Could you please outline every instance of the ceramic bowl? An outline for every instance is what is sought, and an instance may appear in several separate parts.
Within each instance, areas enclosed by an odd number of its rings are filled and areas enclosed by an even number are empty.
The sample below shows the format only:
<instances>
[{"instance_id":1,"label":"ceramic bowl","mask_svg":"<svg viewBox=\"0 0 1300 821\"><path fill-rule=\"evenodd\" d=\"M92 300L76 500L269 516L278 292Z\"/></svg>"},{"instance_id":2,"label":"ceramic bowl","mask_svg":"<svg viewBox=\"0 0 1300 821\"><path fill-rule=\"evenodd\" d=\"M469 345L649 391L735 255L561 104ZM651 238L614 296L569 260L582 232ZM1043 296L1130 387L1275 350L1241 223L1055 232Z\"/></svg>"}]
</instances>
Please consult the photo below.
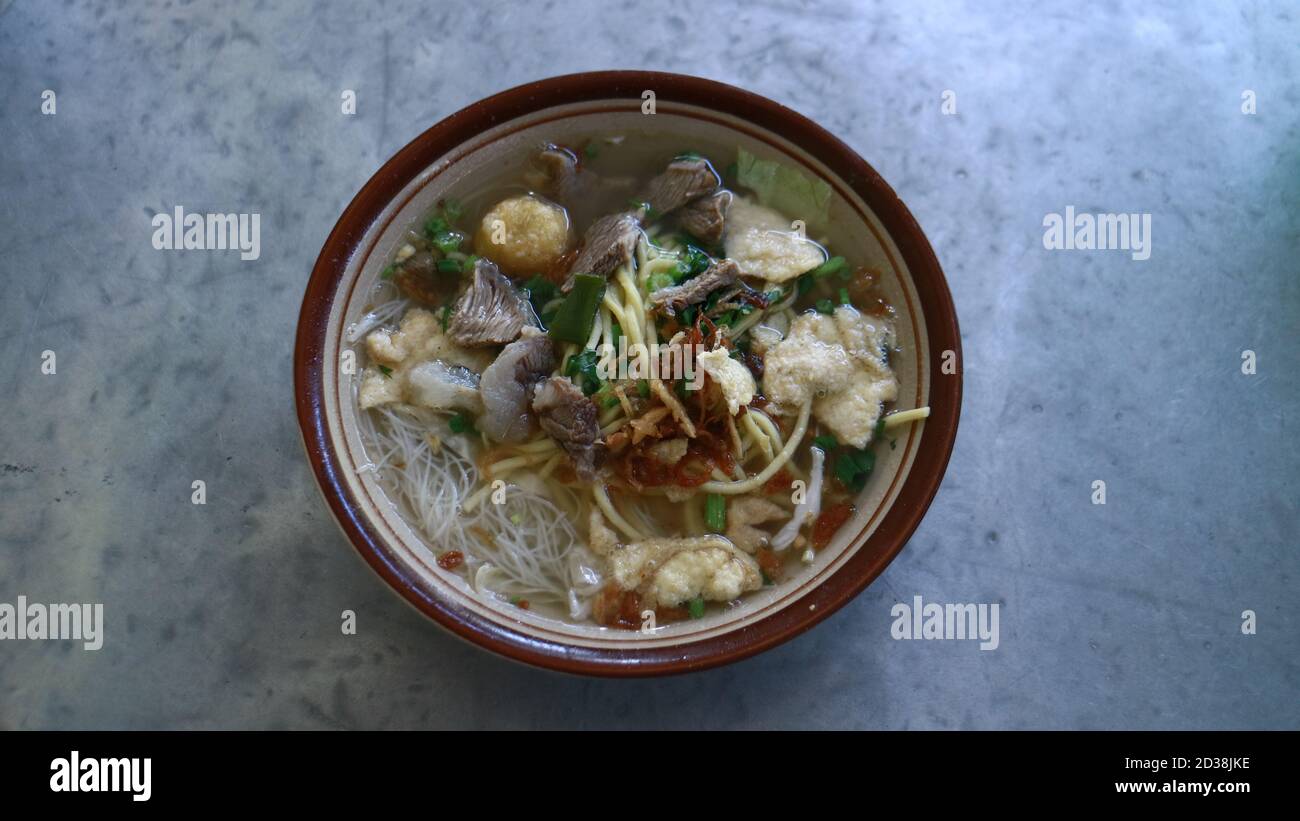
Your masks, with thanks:
<instances>
[{"instance_id":1,"label":"ceramic bowl","mask_svg":"<svg viewBox=\"0 0 1300 821\"><path fill-rule=\"evenodd\" d=\"M875 579L907 543L940 485L955 438L961 402L960 339L954 306L938 261L916 221L886 182L848 146L819 126L788 108L739 88L685 75L617 70L562 76L520 86L475 103L431 127L395 155L361 189L333 228L313 269L302 306L295 348L296 403L307 455L328 505L358 554L406 601L463 639L519 661L567 672L615 676L653 675L702 669L748 657L798 635L832 614ZM406 228L448 193L518 174L532 149L545 142L580 142L581 135L636 132L664 140L667 153L685 146L733 157L737 145L826 181L833 190L829 222L817 232L835 249L880 270L887 295L896 310L900 353L892 359L901 387L897 409L931 406L929 420L900 429L894 447L877 447L878 466L857 502L857 513L809 566L727 608L645 633L571 624L476 595L461 577L436 566L437 545L427 545L380 489L358 438L353 377L341 372L348 327L363 314L378 277ZM647 113L647 92L653 92L653 113Z\"/></svg>"}]
</instances>

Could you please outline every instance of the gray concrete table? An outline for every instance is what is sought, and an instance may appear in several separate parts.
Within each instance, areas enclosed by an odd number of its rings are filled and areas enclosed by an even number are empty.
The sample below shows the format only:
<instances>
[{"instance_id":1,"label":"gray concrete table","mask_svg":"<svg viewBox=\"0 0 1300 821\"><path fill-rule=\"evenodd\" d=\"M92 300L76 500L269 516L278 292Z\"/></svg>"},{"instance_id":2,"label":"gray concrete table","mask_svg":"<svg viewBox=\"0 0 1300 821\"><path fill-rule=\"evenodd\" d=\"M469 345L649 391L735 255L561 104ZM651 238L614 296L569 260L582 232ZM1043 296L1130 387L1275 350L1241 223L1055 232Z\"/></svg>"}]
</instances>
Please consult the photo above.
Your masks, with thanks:
<instances>
[{"instance_id":1,"label":"gray concrete table","mask_svg":"<svg viewBox=\"0 0 1300 821\"><path fill-rule=\"evenodd\" d=\"M107 633L98 652L70 642L0 641L0 726L15 728L549 727L1210 728L1300 727L1300 607L1297 603L1297 374L1300 24L1293 4L1146 3L1052 12L1041 4L677 3L484 4L375 3L353 12L333 5L44 3L0 1L0 334L0 601L103 602ZM487 94L541 76L617 66L695 73L748 87L814 117L858 149L895 187L928 232L948 275L963 325L966 394L959 439L942 491L910 545L870 590L807 635L752 660L704 674L635 683L585 680L523 668L458 642L397 601L354 555L321 503L301 451L291 399L291 346L300 297L315 255L346 202L388 156L439 118ZM150 218L175 208L261 213L261 258L154 250ZM999 603L1001 646L985 652L969 641L894 641L890 608L920 594L926 601ZM1043 219L1065 210L1152 214L1150 259L1118 251L1045 250ZM359 635L340 634L341 610L357 611ZM357 115L340 114L342 90L356 90ZM192 481L206 481L207 505L191 505ZM1106 505L1092 504L1095 480L1106 482ZM1242 374L1244 350L1255 351L1256 374ZM1256 634L1242 634L1245 610L1255 613ZM44 91L54 91L55 114L42 114Z\"/></svg>"}]
</instances>

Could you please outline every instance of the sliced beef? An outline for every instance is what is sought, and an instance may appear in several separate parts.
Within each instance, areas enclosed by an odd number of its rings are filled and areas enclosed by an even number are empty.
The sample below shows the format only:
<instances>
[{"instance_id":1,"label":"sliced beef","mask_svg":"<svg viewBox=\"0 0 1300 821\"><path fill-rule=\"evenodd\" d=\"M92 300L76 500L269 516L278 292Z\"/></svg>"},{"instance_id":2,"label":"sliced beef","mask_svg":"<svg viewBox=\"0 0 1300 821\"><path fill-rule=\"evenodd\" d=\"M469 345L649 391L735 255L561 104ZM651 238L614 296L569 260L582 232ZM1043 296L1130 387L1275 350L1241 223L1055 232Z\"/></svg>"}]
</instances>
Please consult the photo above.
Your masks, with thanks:
<instances>
[{"instance_id":1,"label":"sliced beef","mask_svg":"<svg viewBox=\"0 0 1300 821\"><path fill-rule=\"evenodd\" d=\"M701 274L679 285L663 288L650 294L649 299L653 307L671 316L689 306L703 302L713 291L737 284L741 273L738 265L730 259L723 259L712 264Z\"/></svg>"},{"instance_id":2,"label":"sliced beef","mask_svg":"<svg viewBox=\"0 0 1300 821\"><path fill-rule=\"evenodd\" d=\"M538 154L538 162L546 178L545 189L547 194L561 204L569 205L594 188L597 182L596 176L581 166L577 156L573 151L561 146L550 144Z\"/></svg>"},{"instance_id":3,"label":"sliced beef","mask_svg":"<svg viewBox=\"0 0 1300 821\"><path fill-rule=\"evenodd\" d=\"M554 371L557 363L553 345L549 337L543 333L528 329L516 340L508 344L493 362L484 370L479 383L479 391L485 411L478 421L478 428L495 442L517 444L526 441L536 427L536 419L531 408L534 385Z\"/></svg>"},{"instance_id":4,"label":"sliced beef","mask_svg":"<svg viewBox=\"0 0 1300 821\"><path fill-rule=\"evenodd\" d=\"M542 169L547 175L550 193L555 194L563 190L574 182L578 174L578 161L576 155L566 148L553 144L549 144L538 154L538 161Z\"/></svg>"},{"instance_id":5,"label":"sliced beef","mask_svg":"<svg viewBox=\"0 0 1300 821\"><path fill-rule=\"evenodd\" d=\"M687 204L679 213L678 218L683 229L697 238L712 246L718 245L722 239L725 223L725 216L732 198L731 191L721 190Z\"/></svg>"},{"instance_id":6,"label":"sliced beef","mask_svg":"<svg viewBox=\"0 0 1300 821\"><path fill-rule=\"evenodd\" d=\"M658 215L664 215L698 198L716 191L720 184L720 179L707 160L700 158L682 158L674 159L664 172L652 179L643 198Z\"/></svg>"},{"instance_id":7,"label":"sliced beef","mask_svg":"<svg viewBox=\"0 0 1300 821\"><path fill-rule=\"evenodd\" d=\"M601 454L600 432L597 405L582 393L567 376L553 376L535 385L531 408L537 413L542 429L562 446L572 459L578 478L584 482L594 481L597 459Z\"/></svg>"},{"instance_id":8,"label":"sliced beef","mask_svg":"<svg viewBox=\"0 0 1300 821\"><path fill-rule=\"evenodd\" d=\"M641 233L640 224L635 214L626 212L609 215L596 220L585 233L583 247L569 269L569 275L562 288L566 294L572 287L575 274L592 274L598 276L606 276L618 266L631 260Z\"/></svg>"},{"instance_id":9,"label":"sliced beef","mask_svg":"<svg viewBox=\"0 0 1300 821\"><path fill-rule=\"evenodd\" d=\"M458 301L448 325L447 334L452 341L464 347L476 347L505 344L515 340L525 325L533 324L532 312L528 303L515 288L510 280L489 260L482 258L476 260L472 279L469 286Z\"/></svg>"},{"instance_id":10,"label":"sliced beef","mask_svg":"<svg viewBox=\"0 0 1300 821\"><path fill-rule=\"evenodd\" d=\"M429 251L418 251L398 266L394 275L394 282L402 293L409 298L429 306L436 306L445 302L455 291L454 278L437 274L435 257Z\"/></svg>"}]
</instances>

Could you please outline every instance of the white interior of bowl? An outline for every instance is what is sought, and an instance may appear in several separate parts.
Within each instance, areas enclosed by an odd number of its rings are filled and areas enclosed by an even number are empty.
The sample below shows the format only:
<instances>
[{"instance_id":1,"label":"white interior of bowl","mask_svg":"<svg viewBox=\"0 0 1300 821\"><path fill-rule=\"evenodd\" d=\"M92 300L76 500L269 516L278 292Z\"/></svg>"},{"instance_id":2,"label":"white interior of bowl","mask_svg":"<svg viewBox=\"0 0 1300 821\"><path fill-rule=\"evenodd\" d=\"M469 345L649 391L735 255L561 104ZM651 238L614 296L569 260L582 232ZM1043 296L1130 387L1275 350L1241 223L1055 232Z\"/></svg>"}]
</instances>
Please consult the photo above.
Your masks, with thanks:
<instances>
[{"instance_id":1,"label":"white interior of bowl","mask_svg":"<svg viewBox=\"0 0 1300 821\"><path fill-rule=\"evenodd\" d=\"M431 165L396 198L370 228L349 264L333 306L324 360L327 365L337 364L344 349L361 350L343 339L345 329L364 314L380 273L402 241L403 232L444 197L458 197L501 180L517 180L536 147L546 142L577 143L594 134L642 134L664 140L665 160L688 145L723 165L735 158L738 145L764 159L775 159L827 180L835 191L827 225L809 225L809 236L826 239L830 249L882 271L884 291L897 312L898 353L891 359L900 385L899 410L928 405L928 338L918 298L899 251L865 203L815 159L778 136L733 117L688 106L661 103L653 116L640 113L640 101L608 100L553 108L499 125ZM895 447L877 446L876 469L857 501L857 512L813 563L791 573L782 582L747 595L738 605L709 613L705 618L658 627L652 634L562 622L478 595L461 577L436 567L436 554L387 498L371 472L358 469L367 463L357 428L354 383L360 376L341 374L336 366L324 368L326 418L340 457L342 477L399 559L429 592L457 607L478 611L491 619L535 635L574 644L634 647L681 643L735 630L780 608L800 605L800 599L860 549L871 549L870 536L899 491L915 456L924 422L898 430ZM866 539L855 538L866 529Z\"/></svg>"}]
</instances>

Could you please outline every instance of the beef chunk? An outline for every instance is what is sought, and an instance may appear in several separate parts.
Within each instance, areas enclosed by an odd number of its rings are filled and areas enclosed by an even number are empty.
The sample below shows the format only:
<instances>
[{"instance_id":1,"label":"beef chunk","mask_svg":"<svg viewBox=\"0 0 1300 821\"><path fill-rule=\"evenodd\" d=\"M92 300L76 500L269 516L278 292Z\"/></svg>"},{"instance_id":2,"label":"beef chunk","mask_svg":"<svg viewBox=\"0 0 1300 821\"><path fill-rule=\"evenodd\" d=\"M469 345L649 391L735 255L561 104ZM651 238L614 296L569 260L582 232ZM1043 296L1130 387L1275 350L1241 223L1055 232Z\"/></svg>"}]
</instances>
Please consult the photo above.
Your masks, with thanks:
<instances>
[{"instance_id":1,"label":"beef chunk","mask_svg":"<svg viewBox=\"0 0 1300 821\"><path fill-rule=\"evenodd\" d=\"M569 269L569 275L562 289L567 293L572 287L574 274L592 274L598 276L606 276L620 265L628 262L632 257L641 234L640 222L632 212L609 215L596 220L586 232L582 249Z\"/></svg>"},{"instance_id":2,"label":"beef chunk","mask_svg":"<svg viewBox=\"0 0 1300 821\"><path fill-rule=\"evenodd\" d=\"M732 198L731 192L722 190L688 203L679 213L678 218L683 229L710 246L717 246L721 241L724 230L725 216Z\"/></svg>"},{"instance_id":3,"label":"beef chunk","mask_svg":"<svg viewBox=\"0 0 1300 821\"><path fill-rule=\"evenodd\" d=\"M484 371L478 385L484 408L484 414L478 421L479 428L491 439L497 442L518 444L526 441L536 427L536 418L531 409L533 386L556 368L555 350L548 335L527 329L519 339L507 345L496 359Z\"/></svg>"},{"instance_id":4,"label":"beef chunk","mask_svg":"<svg viewBox=\"0 0 1300 821\"><path fill-rule=\"evenodd\" d=\"M401 293L411 299L429 306L438 306L447 300L455 291L455 278L438 274L434 257L429 251L418 251L403 263L399 264L394 275L394 281Z\"/></svg>"},{"instance_id":5,"label":"beef chunk","mask_svg":"<svg viewBox=\"0 0 1300 821\"><path fill-rule=\"evenodd\" d=\"M665 171L651 180L644 199L658 215L667 214L698 198L716 191L720 184L720 179L709 163L704 159L683 157L673 160Z\"/></svg>"},{"instance_id":6,"label":"beef chunk","mask_svg":"<svg viewBox=\"0 0 1300 821\"><path fill-rule=\"evenodd\" d=\"M571 457L578 477L583 482L594 481L597 459L604 447L599 442L601 434L598 419L598 409L594 402L580 391L568 377L554 376L537 384L533 394L532 409L538 416L542 430L558 442Z\"/></svg>"},{"instance_id":7,"label":"beef chunk","mask_svg":"<svg viewBox=\"0 0 1300 821\"><path fill-rule=\"evenodd\" d=\"M689 306L703 302L713 291L736 284L741 273L738 265L729 258L712 263L704 272L680 285L663 288L650 294L649 299L653 307L671 316Z\"/></svg>"},{"instance_id":8,"label":"beef chunk","mask_svg":"<svg viewBox=\"0 0 1300 821\"><path fill-rule=\"evenodd\" d=\"M475 263L472 281L456 305L447 330L448 337L457 344L466 347L506 344L516 339L525 325L533 324L532 312L527 302L514 287L511 281L501 273L495 264L480 257Z\"/></svg>"},{"instance_id":9,"label":"beef chunk","mask_svg":"<svg viewBox=\"0 0 1300 821\"><path fill-rule=\"evenodd\" d=\"M546 193L558 202L567 205L582 197L586 193L591 192L597 183L596 176L582 167L573 151L561 146L550 144L540 152L537 159L546 179L545 186Z\"/></svg>"}]
</instances>

